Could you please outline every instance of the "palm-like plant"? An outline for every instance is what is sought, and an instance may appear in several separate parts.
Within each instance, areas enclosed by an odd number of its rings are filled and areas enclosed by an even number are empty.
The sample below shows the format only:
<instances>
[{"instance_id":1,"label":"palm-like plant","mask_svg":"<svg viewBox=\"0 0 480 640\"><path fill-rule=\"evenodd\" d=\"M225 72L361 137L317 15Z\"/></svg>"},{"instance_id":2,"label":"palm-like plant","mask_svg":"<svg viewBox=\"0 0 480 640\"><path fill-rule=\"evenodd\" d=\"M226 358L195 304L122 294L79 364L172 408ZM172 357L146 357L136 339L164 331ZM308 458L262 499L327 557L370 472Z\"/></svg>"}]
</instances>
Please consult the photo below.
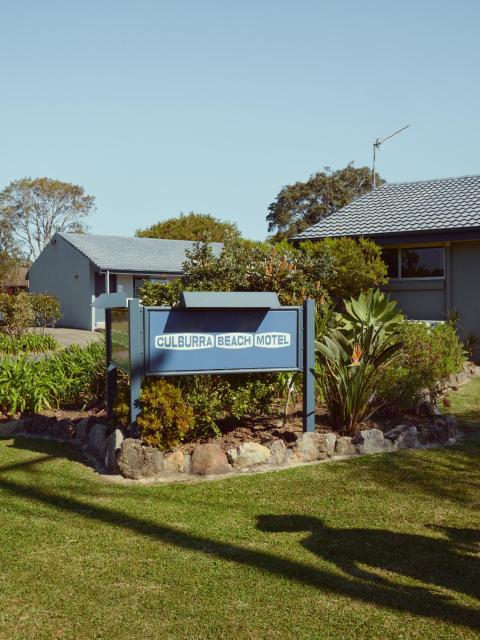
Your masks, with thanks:
<instances>
[{"instance_id":1,"label":"palm-like plant","mask_svg":"<svg viewBox=\"0 0 480 640\"><path fill-rule=\"evenodd\" d=\"M320 386L331 418L336 422L342 424L345 432L352 435L356 433L362 420L367 420L382 404L376 393L376 381L381 370L392 361L401 346L397 335L404 317L398 312L395 302L391 302L378 289L345 302L346 312L338 318L338 327L328 330L316 343L316 350L318 367L315 375Z\"/></svg>"}]
</instances>

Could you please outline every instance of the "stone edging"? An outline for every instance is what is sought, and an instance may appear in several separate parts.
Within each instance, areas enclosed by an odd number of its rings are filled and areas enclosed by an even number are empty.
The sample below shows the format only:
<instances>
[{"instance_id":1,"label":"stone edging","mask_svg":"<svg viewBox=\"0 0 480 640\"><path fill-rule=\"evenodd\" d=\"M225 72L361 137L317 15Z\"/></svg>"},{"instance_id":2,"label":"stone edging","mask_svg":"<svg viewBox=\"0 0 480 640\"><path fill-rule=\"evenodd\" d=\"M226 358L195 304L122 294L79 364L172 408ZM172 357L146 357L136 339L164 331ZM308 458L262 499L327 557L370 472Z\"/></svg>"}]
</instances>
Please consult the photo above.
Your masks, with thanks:
<instances>
[{"instance_id":1,"label":"stone edging","mask_svg":"<svg viewBox=\"0 0 480 640\"><path fill-rule=\"evenodd\" d=\"M378 429L370 429L359 432L355 437L340 436L332 432L294 434L296 438L292 443L278 438L265 443L245 442L224 452L217 442L196 445L191 454L184 453L180 448L164 453L155 448L143 445L140 439L125 438L120 428L112 430L107 425L93 422L91 418L84 418L76 424L71 423L68 432L69 438L61 437L58 428L47 434L36 434L31 431L32 420L23 419L0 424L0 437L46 437L68 442L78 447L93 462L97 472L134 480L167 482L182 481L285 469L291 467L335 459L343 459L355 456L396 451L407 448L422 448L455 443L459 435L456 418L451 416L437 416L419 428L411 424L401 424L384 433Z\"/></svg>"}]
</instances>

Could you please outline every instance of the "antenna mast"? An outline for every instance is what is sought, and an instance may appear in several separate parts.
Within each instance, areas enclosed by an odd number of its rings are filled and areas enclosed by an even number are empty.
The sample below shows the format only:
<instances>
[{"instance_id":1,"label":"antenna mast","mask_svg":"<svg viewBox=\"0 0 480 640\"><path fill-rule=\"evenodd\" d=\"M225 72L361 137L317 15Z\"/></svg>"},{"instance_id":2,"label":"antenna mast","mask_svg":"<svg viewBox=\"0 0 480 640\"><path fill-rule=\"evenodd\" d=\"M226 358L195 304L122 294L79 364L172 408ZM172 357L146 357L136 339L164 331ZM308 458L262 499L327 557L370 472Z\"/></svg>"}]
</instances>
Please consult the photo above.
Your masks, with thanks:
<instances>
[{"instance_id":1,"label":"antenna mast","mask_svg":"<svg viewBox=\"0 0 480 640\"><path fill-rule=\"evenodd\" d=\"M375 172L376 154L377 150L379 150L381 145L391 138L408 128L410 125L408 124L388 136L381 139L377 138L373 144L373 163L372 167L373 185L373 189L377 188L376 187L376 177Z\"/></svg>"}]
</instances>

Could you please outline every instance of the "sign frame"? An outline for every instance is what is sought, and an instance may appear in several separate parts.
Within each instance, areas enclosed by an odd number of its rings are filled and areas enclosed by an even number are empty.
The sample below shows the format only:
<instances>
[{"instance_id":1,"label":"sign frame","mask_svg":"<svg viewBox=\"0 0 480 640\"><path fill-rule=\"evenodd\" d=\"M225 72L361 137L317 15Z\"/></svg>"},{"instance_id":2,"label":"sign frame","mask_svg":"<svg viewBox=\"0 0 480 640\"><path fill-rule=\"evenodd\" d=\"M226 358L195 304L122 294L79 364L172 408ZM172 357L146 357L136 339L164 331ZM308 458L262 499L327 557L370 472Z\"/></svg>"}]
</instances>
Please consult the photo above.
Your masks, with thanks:
<instances>
[{"instance_id":1,"label":"sign frame","mask_svg":"<svg viewBox=\"0 0 480 640\"><path fill-rule=\"evenodd\" d=\"M242 368L152 372L150 368L149 351L150 342L149 329L149 316L156 311L168 312L173 311L188 314L199 309L142 306L139 300L134 298L120 300L118 294L103 294L100 298L100 303L105 310L106 321L107 383L107 413L109 418L113 418L113 408L116 391L118 369L126 372L130 379L130 431L134 433L134 425L139 412L139 400L142 383L145 377L165 377L185 375L213 375L255 373L268 373L286 371L303 372L303 431L314 432L315 426L315 303L312 299L305 300L302 306L283 307L278 306L267 308L257 306L257 310L277 312L295 311L297 315L296 329L297 351L297 366L285 368ZM129 363L129 372L112 360L112 324L111 317L113 308L128 309ZM211 305L211 313L234 308L239 312L247 313L256 307L236 307L228 305L221 307ZM203 311L208 311L209 307L203 307Z\"/></svg>"}]
</instances>

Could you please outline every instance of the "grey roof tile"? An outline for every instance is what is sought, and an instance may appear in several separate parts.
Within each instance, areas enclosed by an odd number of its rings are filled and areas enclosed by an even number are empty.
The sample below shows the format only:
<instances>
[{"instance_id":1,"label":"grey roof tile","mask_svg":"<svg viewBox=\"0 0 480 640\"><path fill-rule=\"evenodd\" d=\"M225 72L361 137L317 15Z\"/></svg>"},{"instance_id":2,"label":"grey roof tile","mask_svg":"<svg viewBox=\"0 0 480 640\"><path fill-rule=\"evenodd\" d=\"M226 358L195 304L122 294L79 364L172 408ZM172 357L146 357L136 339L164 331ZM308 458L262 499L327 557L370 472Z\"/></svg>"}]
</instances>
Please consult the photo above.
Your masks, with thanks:
<instances>
[{"instance_id":1,"label":"grey roof tile","mask_svg":"<svg viewBox=\"0 0 480 640\"><path fill-rule=\"evenodd\" d=\"M480 226L480 176L466 176L462 177L402 183L385 184L373 191L360 197L298 235L296 239L310 239L345 236L370 236L387 234L475 228Z\"/></svg>"},{"instance_id":2,"label":"grey roof tile","mask_svg":"<svg viewBox=\"0 0 480 640\"><path fill-rule=\"evenodd\" d=\"M57 233L65 240L92 261L98 269L122 272L155 273L181 273L186 259L186 251L192 249L195 243L190 241L129 237L99 235L76 233ZM220 253L223 245L219 243L211 243L212 249L216 256Z\"/></svg>"}]
</instances>

